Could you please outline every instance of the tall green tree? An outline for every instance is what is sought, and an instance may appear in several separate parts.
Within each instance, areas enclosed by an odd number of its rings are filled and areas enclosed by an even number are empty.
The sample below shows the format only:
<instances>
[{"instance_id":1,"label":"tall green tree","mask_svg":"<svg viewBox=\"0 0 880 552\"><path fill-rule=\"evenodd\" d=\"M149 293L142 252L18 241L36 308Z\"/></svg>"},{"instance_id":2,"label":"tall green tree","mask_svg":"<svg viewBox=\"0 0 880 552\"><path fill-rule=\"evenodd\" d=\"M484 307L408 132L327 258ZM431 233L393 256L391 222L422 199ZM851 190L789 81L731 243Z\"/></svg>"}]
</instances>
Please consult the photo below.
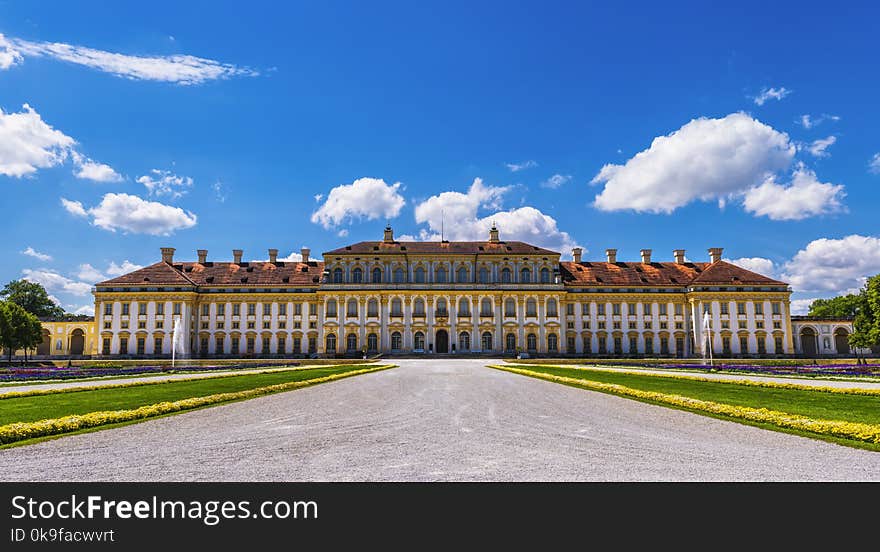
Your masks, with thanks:
<instances>
[{"instance_id":1,"label":"tall green tree","mask_svg":"<svg viewBox=\"0 0 880 552\"><path fill-rule=\"evenodd\" d=\"M854 317L861 306L862 293L839 296L828 299L816 299L810 304L808 316L833 318L848 317Z\"/></svg>"},{"instance_id":2,"label":"tall green tree","mask_svg":"<svg viewBox=\"0 0 880 552\"><path fill-rule=\"evenodd\" d=\"M38 283L22 279L12 281L6 284L0 292L0 299L12 302L20 306L30 313L38 317L59 317L65 315L64 310L52 301L44 287Z\"/></svg>"},{"instance_id":3,"label":"tall green tree","mask_svg":"<svg viewBox=\"0 0 880 552\"><path fill-rule=\"evenodd\" d=\"M877 347L880 343L880 274L869 278L859 295L859 299L853 324L854 330L849 339L850 345L856 348L864 349Z\"/></svg>"},{"instance_id":4,"label":"tall green tree","mask_svg":"<svg viewBox=\"0 0 880 552\"><path fill-rule=\"evenodd\" d=\"M10 364L15 350L22 349L26 351L37 346L42 340L42 327L40 321L33 315L17 304L10 301L0 301L0 345L6 351Z\"/></svg>"}]
</instances>

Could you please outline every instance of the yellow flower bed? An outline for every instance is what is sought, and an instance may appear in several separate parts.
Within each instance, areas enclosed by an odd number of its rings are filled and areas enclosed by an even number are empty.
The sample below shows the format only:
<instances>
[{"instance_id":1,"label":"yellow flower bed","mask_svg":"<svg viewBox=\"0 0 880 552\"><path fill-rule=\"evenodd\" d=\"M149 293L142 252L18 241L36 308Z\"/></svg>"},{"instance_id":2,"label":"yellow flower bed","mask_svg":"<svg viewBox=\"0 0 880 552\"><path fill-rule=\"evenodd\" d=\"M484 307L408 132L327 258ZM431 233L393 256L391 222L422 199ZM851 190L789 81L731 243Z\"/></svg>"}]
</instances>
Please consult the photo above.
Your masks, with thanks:
<instances>
[{"instance_id":1,"label":"yellow flower bed","mask_svg":"<svg viewBox=\"0 0 880 552\"><path fill-rule=\"evenodd\" d=\"M170 402L163 402L134 409L110 411L99 411L86 414L65 416L60 418L40 420L33 422L20 422L0 426L0 444L6 444L27 439L64 433L109 424L136 420L228 401L253 398L271 393L299 388L343 378L390 368L394 365L381 365L376 367L320 377L308 380L278 384L237 392L221 393L200 397L196 397Z\"/></svg>"},{"instance_id":2,"label":"yellow flower bed","mask_svg":"<svg viewBox=\"0 0 880 552\"><path fill-rule=\"evenodd\" d=\"M202 377L172 378L160 380L127 382L114 384L112 383L88 386L90 385L19 391L15 391L7 393L0 393L0 400L6 399L45 395L74 392L102 390L151 385L209 380L213 379L246 375L255 375L307 369L323 369L352 366L350 365L308 365L302 366L267 369L259 371L249 371L245 373L225 372ZM142 376L145 377L163 377L169 374L157 374L153 376ZM42 385L46 383L41 383L33 385Z\"/></svg>"},{"instance_id":3,"label":"yellow flower bed","mask_svg":"<svg viewBox=\"0 0 880 552\"><path fill-rule=\"evenodd\" d=\"M632 375L648 376L673 379L698 381L702 382L719 383L771 388L801 390L869 396L880 396L880 389L852 388L844 388L764 381L759 381L747 379L715 379L701 376L677 374L659 374L640 370L618 369L584 365L572 365L538 364L534 363L530 366L563 369L570 369Z\"/></svg>"},{"instance_id":4,"label":"yellow flower bed","mask_svg":"<svg viewBox=\"0 0 880 552\"><path fill-rule=\"evenodd\" d=\"M832 420L815 419L773 410L735 406L677 395L637 390L617 384L609 384L574 378L559 376L501 365L492 365L488 367L556 382L574 385L593 390L608 392L624 396L649 400L681 407L757 422L767 423L783 427L825 435L874 443L880 443L880 425L875 425Z\"/></svg>"}]
</instances>

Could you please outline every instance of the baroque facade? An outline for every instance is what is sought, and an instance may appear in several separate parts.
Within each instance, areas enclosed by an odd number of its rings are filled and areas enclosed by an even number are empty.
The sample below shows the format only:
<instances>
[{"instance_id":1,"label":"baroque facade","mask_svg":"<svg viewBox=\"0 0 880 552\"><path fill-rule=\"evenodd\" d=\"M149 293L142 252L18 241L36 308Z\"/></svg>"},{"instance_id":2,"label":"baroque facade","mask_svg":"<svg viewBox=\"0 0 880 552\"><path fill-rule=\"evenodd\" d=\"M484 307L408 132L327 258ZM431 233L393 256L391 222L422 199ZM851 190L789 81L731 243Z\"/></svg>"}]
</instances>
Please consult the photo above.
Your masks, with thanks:
<instances>
[{"instance_id":1,"label":"baroque facade","mask_svg":"<svg viewBox=\"0 0 880 552\"><path fill-rule=\"evenodd\" d=\"M303 249L301 262L278 261L276 249L270 249L268 262L242 262L243 251L234 249L232 262L208 261L206 250L199 250L197 262L177 262L173 248L162 248L162 261L94 286L98 356L133 355L138 356L171 355L173 327L179 323L180 342L178 354L200 357L392 354L506 354L602 356L701 356L709 342L703 328L704 312L709 311L712 349L716 356L794 354L800 347L794 346L789 285L721 260L722 248L709 249L709 262L687 262L684 250L674 250L672 262L653 262L650 249L642 250L640 262L617 261L615 249L607 249L605 261L583 261L578 247L572 251L573 261L560 261L560 253L518 241L503 241L493 226L485 242L397 242L388 226L381 241L360 242L323 253L323 261L311 260L309 249Z\"/></svg>"}]
</instances>

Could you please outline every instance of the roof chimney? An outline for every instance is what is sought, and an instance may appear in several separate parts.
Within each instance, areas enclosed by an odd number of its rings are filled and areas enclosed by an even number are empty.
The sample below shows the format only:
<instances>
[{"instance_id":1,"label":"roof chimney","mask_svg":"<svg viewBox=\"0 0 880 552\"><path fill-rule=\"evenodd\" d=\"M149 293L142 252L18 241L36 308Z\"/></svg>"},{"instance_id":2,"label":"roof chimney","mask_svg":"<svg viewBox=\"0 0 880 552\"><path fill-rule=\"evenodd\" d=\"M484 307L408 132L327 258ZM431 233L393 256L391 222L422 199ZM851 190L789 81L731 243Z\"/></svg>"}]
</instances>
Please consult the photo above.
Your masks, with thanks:
<instances>
[{"instance_id":1,"label":"roof chimney","mask_svg":"<svg viewBox=\"0 0 880 552\"><path fill-rule=\"evenodd\" d=\"M651 262L651 256L652 250L650 249L642 249L640 253L641 253L641 257L643 265L644 264L650 264Z\"/></svg>"},{"instance_id":2,"label":"roof chimney","mask_svg":"<svg viewBox=\"0 0 880 552\"><path fill-rule=\"evenodd\" d=\"M273 248L268 250L269 256L269 262L273 264L277 264L277 260L278 250Z\"/></svg>"},{"instance_id":3,"label":"roof chimney","mask_svg":"<svg viewBox=\"0 0 880 552\"><path fill-rule=\"evenodd\" d=\"M676 264L684 264L685 262L685 250L683 249L675 249L677 250L673 250L674 259Z\"/></svg>"},{"instance_id":4,"label":"roof chimney","mask_svg":"<svg viewBox=\"0 0 880 552\"><path fill-rule=\"evenodd\" d=\"M203 249L199 249L198 251L197 249L198 259L198 263L201 264L205 264L208 251Z\"/></svg>"},{"instance_id":5,"label":"roof chimney","mask_svg":"<svg viewBox=\"0 0 880 552\"><path fill-rule=\"evenodd\" d=\"M390 225L385 226L384 235L384 242L387 243L392 243L394 242L392 229Z\"/></svg>"},{"instance_id":6,"label":"roof chimney","mask_svg":"<svg viewBox=\"0 0 880 552\"><path fill-rule=\"evenodd\" d=\"M499 242L499 232L497 228L494 223L493 224L489 231L489 242L493 242L495 243Z\"/></svg>"},{"instance_id":7,"label":"roof chimney","mask_svg":"<svg viewBox=\"0 0 880 552\"><path fill-rule=\"evenodd\" d=\"M161 249L162 261L168 264L173 264L173 256L176 248L164 247Z\"/></svg>"},{"instance_id":8,"label":"roof chimney","mask_svg":"<svg viewBox=\"0 0 880 552\"><path fill-rule=\"evenodd\" d=\"M576 247L572 249L572 255L575 263L579 264L581 261L582 252L582 248L578 247Z\"/></svg>"},{"instance_id":9,"label":"roof chimney","mask_svg":"<svg viewBox=\"0 0 880 552\"><path fill-rule=\"evenodd\" d=\"M242 254L243 256L243 250L239 249L234 249L233 252L233 262L236 264L241 264Z\"/></svg>"},{"instance_id":10,"label":"roof chimney","mask_svg":"<svg viewBox=\"0 0 880 552\"><path fill-rule=\"evenodd\" d=\"M302 260L301 262L305 263L309 263L310 249L307 247L302 247L301 250L301 254Z\"/></svg>"},{"instance_id":11,"label":"roof chimney","mask_svg":"<svg viewBox=\"0 0 880 552\"><path fill-rule=\"evenodd\" d=\"M606 249L607 262L610 263L615 263L616 259L617 249Z\"/></svg>"},{"instance_id":12,"label":"roof chimney","mask_svg":"<svg viewBox=\"0 0 880 552\"><path fill-rule=\"evenodd\" d=\"M724 248L709 248L708 251L710 255L710 262L715 263L721 260L722 253Z\"/></svg>"}]
</instances>

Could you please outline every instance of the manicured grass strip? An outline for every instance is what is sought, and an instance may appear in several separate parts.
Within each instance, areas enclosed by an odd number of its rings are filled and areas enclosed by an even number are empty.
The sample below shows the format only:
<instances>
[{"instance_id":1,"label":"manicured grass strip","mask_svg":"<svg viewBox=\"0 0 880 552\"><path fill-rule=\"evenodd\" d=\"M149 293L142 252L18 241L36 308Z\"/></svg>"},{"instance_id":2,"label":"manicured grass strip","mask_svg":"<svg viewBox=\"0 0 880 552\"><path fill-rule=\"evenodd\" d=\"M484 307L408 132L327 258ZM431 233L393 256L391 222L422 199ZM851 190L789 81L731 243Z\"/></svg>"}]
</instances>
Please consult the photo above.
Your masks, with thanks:
<instances>
[{"instance_id":1,"label":"manicured grass strip","mask_svg":"<svg viewBox=\"0 0 880 552\"><path fill-rule=\"evenodd\" d=\"M489 367L514 373L613 394L724 416L816 434L876 444L880 443L880 425L837 420L818 419L776 410L733 405L699 399L681 395L642 390L614 383L606 383L592 380L583 372L577 377L556 375L538 367L540 371L491 364ZM766 390L759 390L762 395ZM706 384L699 381L700 386Z\"/></svg>"},{"instance_id":2,"label":"manicured grass strip","mask_svg":"<svg viewBox=\"0 0 880 552\"><path fill-rule=\"evenodd\" d=\"M762 408L817 419L838 420L869 424L880 424L880 395L866 395L828 392L807 387L801 388L775 387L752 385L739 382L693 379L686 377L672 377L647 373L628 373L570 368L536 366L522 368L558 376L589 380L600 383L615 384L642 391L679 395L696 399L749 408Z\"/></svg>"},{"instance_id":3,"label":"manicured grass strip","mask_svg":"<svg viewBox=\"0 0 880 552\"><path fill-rule=\"evenodd\" d=\"M316 377L315 372L326 372L326 369L310 371L312 378L303 371L285 373L284 374L305 377L291 381L236 391L211 394L206 396L192 396L180 400L160 402L130 409L98 411L30 422L18 422L0 426L0 445L33 438L59 434L98 426L147 418L224 402L247 399L278 392L290 390L352 376L391 368L393 365L382 365L365 369L347 368L342 371L334 370L329 374ZM225 380L214 383L229 383Z\"/></svg>"},{"instance_id":4,"label":"manicured grass strip","mask_svg":"<svg viewBox=\"0 0 880 552\"><path fill-rule=\"evenodd\" d=\"M564 370L588 370L598 372L632 375L707 382L750 386L780 389L790 389L870 396L880 397L880 389L860 388L847 388L766 381L729 378L711 378L694 375L667 373L656 373L623 368L617 369L605 367L585 365L573 366L566 366L547 364L532 364L525 367L534 367Z\"/></svg>"}]
</instances>

